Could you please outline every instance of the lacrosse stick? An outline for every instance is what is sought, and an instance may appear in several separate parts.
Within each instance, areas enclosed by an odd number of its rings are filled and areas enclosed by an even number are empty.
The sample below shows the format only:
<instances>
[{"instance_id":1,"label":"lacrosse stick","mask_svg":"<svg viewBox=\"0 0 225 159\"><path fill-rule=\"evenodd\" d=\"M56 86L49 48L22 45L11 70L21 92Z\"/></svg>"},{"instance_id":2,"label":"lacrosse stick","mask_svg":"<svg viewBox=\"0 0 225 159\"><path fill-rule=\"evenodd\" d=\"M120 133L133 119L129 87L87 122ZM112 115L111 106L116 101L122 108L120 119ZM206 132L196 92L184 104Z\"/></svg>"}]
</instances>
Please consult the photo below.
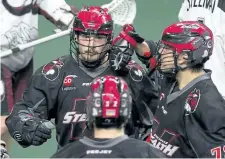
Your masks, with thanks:
<instances>
[{"instance_id":1,"label":"lacrosse stick","mask_svg":"<svg viewBox=\"0 0 225 159\"><path fill-rule=\"evenodd\" d=\"M134 19L135 19L136 13L136 4L135 0L111 0L113 1L108 4L102 5L102 8L107 8L113 19L115 24L122 26L126 24L132 24ZM51 40L67 35L71 32L71 29L67 29L69 30L62 31L58 33L42 38L28 43L19 45L12 49L1 52L0 51L0 56L1 58L17 52L34 46Z\"/></svg>"}]
</instances>

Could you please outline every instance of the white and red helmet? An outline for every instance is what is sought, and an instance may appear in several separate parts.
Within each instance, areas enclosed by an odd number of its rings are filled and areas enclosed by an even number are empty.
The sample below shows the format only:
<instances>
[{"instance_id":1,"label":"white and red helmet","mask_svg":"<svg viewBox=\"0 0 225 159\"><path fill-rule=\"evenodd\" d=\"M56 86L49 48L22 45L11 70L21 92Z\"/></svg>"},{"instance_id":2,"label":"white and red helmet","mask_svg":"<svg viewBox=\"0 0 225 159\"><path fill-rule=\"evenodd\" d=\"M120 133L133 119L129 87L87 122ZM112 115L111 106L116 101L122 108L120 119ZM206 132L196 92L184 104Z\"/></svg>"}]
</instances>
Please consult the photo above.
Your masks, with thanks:
<instances>
[{"instance_id":1,"label":"white and red helmet","mask_svg":"<svg viewBox=\"0 0 225 159\"><path fill-rule=\"evenodd\" d=\"M102 127L119 126L127 122L131 115L132 105L132 100L130 92L127 84L122 78L113 76L106 75L106 76L99 77L93 80L90 87L90 92L87 101L87 114L88 122L91 124L95 123L97 125L101 125Z\"/></svg>"}]
</instances>

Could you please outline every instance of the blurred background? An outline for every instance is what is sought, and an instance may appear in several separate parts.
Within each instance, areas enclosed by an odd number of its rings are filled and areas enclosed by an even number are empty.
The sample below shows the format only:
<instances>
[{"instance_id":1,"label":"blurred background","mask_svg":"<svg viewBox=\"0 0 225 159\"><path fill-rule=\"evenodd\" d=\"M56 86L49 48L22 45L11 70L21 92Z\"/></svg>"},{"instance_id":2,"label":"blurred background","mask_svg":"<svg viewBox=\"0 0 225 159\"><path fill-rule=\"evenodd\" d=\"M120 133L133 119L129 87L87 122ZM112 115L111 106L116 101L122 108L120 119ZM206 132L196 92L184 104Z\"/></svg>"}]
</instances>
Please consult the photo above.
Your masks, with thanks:
<instances>
[{"instance_id":1,"label":"blurred background","mask_svg":"<svg viewBox=\"0 0 225 159\"><path fill-rule=\"evenodd\" d=\"M146 39L157 40L159 39L162 32L165 27L170 24L177 21L177 17L182 1L183 0L137 0L137 13L136 18L134 22L134 26L137 32ZM37 46L34 61L35 59L35 70L46 63L58 57L69 53L69 35L64 37L60 38ZM55 132L53 132L51 140L41 146L37 147L32 146L28 148L23 148L13 141L13 143L9 152L12 158L46 158L51 156L56 150L57 145L56 141ZM40 15L39 22L39 38L47 36L52 34L55 27L44 18ZM80 9L84 5L101 5L109 2L112 0L66 0L67 4L73 5ZM116 31L118 33L119 29L118 27Z\"/></svg>"}]
</instances>

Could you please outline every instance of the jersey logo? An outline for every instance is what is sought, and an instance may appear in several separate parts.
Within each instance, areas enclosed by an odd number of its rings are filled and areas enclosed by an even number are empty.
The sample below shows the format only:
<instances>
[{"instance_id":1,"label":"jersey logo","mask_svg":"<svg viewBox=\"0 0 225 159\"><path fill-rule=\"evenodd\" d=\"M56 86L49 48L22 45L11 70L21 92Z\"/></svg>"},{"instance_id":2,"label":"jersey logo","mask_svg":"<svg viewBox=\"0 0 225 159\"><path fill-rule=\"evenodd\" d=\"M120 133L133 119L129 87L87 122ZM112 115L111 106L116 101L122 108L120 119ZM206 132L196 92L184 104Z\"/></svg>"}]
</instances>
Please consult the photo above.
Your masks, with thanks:
<instances>
[{"instance_id":1,"label":"jersey logo","mask_svg":"<svg viewBox=\"0 0 225 159\"><path fill-rule=\"evenodd\" d=\"M89 132L90 131L86 130L87 117L86 112L86 98L75 98L74 100L74 104L71 112L66 113L65 117L64 115L64 119L63 123L66 123L70 124L69 133L70 134L69 139L71 141L76 140L82 138L84 137L82 136L89 136L93 134L89 134Z\"/></svg>"},{"instance_id":2,"label":"jersey logo","mask_svg":"<svg viewBox=\"0 0 225 159\"><path fill-rule=\"evenodd\" d=\"M72 86L74 79L78 76L74 75L68 75L64 78L63 83L63 85L62 90L65 91L74 90L77 88L73 86Z\"/></svg>"},{"instance_id":3,"label":"jersey logo","mask_svg":"<svg viewBox=\"0 0 225 159\"><path fill-rule=\"evenodd\" d=\"M112 150L87 150L86 153L87 155L92 154L111 154L112 152Z\"/></svg>"},{"instance_id":4,"label":"jersey logo","mask_svg":"<svg viewBox=\"0 0 225 159\"><path fill-rule=\"evenodd\" d=\"M82 83L82 86L90 86L92 84L90 83Z\"/></svg>"},{"instance_id":5,"label":"jersey logo","mask_svg":"<svg viewBox=\"0 0 225 159\"><path fill-rule=\"evenodd\" d=\"M151 143L154 147L158 149L162 152L168 156L173 156L173 155L180 147L177 146L173 144L172 143L180 137L180 135L173 131L166 128L162 129L160 129L160 123L155 117L154 120L154 127L152 131L151 139Z\"/></svg>"},{"instance_id":6,"label":"jersey logo","mask_svg":"<svg viewBox=\"0 0 225 159\"><path fill-rule=\"evenodd\" d=\"M185 103L185 115L189 115L194 112L195 112L196 109L198 105L200 99L201 93L200 95L200 90L195 88L188 96Z\"/></svg>"},{"instance_id":7,"label":"jersey logo","mask_svg":"<svg viewBox=\"0 0 225 159\"><path fill-rule=\"evenodd\" d=\"M143 74L144 69L138 64L134 62L129 62L129 65L128 63L127 67L129 70L129 74L132 80L137 82L141 82L143 78L144 74L143 76L144 72Z\"/></svg>"},{"instance_id":8,"label":"jersey logo","mask_svg":"<svg viewBox=\"0 0 225 159\"><path fill-rule=\"evenodd\" d=\"M19 142L23 140L22 137L21 133L17 131L16 130L13 134L13 138L17 141Z\"/></svg>"},{"instance_id":9,"label":"jersey logo","mask_svg":"<svg viewBox=\"0 0 225 159\"><path fill-rule=\"evenodd\" d=\"M154 147L158 149L168 156L172 156L179 148L178 146L173 145L166 141L161 138L163 137L160 137L155 134L151 136L151 143ZM163 132L163 135L167 136L171 136L176 135L168 131L164 131L166 132Z\"/></svg>"},{"instance_id":10,"label":"jersey logo","mask_svg":"<svg viewBox=\"0 0 225 159\"><path fill-rule=\"evenodd\" d=\"M45 65L42 70L42 74L43 74L45 78L51 81L53 81L58 78L58 77L60 73L61 67L65 64L61 61L59 60L61 59L57 59Z\"/></svg>"},{"instance_id":11,"label":"jersey logo","mask_svg":"<svg viewBox=\"0 0 225 159\"><path fill-rule=\"evenodd\" d=\"M86 114L82 113L78 114L80 113L74 112L67 112L64 117L63 122L64 124L75 123L83 122L87 121L87 117Z\"/></svg>"}]
</instances>

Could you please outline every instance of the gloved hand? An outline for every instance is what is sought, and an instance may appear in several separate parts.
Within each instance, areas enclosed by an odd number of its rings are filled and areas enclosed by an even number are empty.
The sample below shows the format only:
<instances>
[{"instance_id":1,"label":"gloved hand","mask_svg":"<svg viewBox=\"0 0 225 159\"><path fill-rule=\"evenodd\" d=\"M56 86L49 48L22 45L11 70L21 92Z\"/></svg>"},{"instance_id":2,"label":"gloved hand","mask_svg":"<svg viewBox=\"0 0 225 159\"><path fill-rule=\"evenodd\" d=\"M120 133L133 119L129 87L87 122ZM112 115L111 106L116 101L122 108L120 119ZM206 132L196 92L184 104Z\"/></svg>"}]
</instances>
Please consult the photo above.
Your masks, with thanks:
<instances>
[{"instance_id":1,"label":"gloved hand","mask_svg":"<svg viewBox=\"0 0 225 159\"><path fill-rule=\"evenodd\" d=\"M8 158L10 158L7 151L5 147L6 147L6 143L4 141L0 140L0 144L1 154L1 159Z\"/></svg>"},{"instance_id":2,"label":"gloved hand","mask_svg":"<svg viewBox=\"0 0 225 159\"><path fill-rule=\"evenodd\" d=\"M32 118L28 120L24 123L23 129L23 133L22 135L18 134L13 136L15 140L20 141L22 141L27 144L24 145L32 145L37 146L41 145L49 139L51 138L52 128L53 130L55 126L49 121L47 120L36 118Z\"/></svg>"},{"instance_id":3,"label":"gloved hand","mask_svg":"<svg viewBox=\"0 0 225 159\"><path fill-rule=\"evenodd\" d=\"M124 25L122 30L119 34L119 36L114 39L112 43L113 47L117 49L113 51L110 54L110 60L111 66L112 66L114 70L121 70L125 68L128 64L131 59L134 52L134 48L136 45L136 41L129 36L131 35L127 34L131 31L131 33L134 29L132 25Z\"/></svg>"},{"instance_id":4,"label":"gloved hand","mask_svg":"<svg viewBox=\"0 0 225 159\"><path fill-rule=\"evenodd\" d=\"M127 65L131 59L133 54L133 50L129 48L128 48L123 51L122 50L121 48L114 48L116 49L112 49L111 53L109 55L109 61L112 68L117 71L119 70L123 70Z\"/></svg>"},{"instance_id":5,"label":"gloved hand","mask_svg":"<svg viewBox=\"0 0 225 159\"><path fill-rule=\"evenodd\" d=\"M125 26L124 24L122 31L118 34L120 35L116 38L115 39L113 42L113 44L117 43L118 41L122 39L127 41L130 45L131 43L131 46L135 48L137 44L140 44L144 42L146 40L140 36L138 35L140 34L137 34L134 28L131 24L126 24Z\"/></svg>"},{"instance_id":6,"label":"gloved hand","mask_svg":"<svg viewBox=\"0 0 225 159\"><path fill-rule=\"evenodd\" d=\"M77 8L74 6L70 6L64 5L66 6L63 6L60 8L64 13L62 17L60 18L58 23L56 23L56 25L58 28L59 29L55 29L54 32L57 33L65 30L70 29L73 27L74 20L76 16L79 11L78 8Z\"/></svg>"},{"instance_id":7,"label":"gloved hand","mask_svg":"<svg viewBox=\"0 0 225 159\"><path fill-rule=\"evenodd\" d=\"M115 57L111 58L117 60L113 61L114 63L114 69L118 70L126 66L131 58L134 52L136 52L136 54L139 60L148 67L155 67L155 64L156 63L154 58L152 58L153 56L151 52L144 52L142 57L135 51L134 50L139 50L138 46L139 47L143 47L141 45L137 45L137 44L141 44L146 40L143 38L137 33L136 32L134 28L131 24L127 24L125 25L124 25L122 30L119 34L119 36L114 39L112 43L114 45L112 46L121 47L121 42L123 45L125 41L126 42L128 43L127 45L130 49L134 49L132 50L134 51L130 51L129 54L123 54L122 53L115 55L111 55ZM154 66L150 66L153 65L154 65ZM116 57L118 58L115 58Z\"/></svg>"}]
</instances>

